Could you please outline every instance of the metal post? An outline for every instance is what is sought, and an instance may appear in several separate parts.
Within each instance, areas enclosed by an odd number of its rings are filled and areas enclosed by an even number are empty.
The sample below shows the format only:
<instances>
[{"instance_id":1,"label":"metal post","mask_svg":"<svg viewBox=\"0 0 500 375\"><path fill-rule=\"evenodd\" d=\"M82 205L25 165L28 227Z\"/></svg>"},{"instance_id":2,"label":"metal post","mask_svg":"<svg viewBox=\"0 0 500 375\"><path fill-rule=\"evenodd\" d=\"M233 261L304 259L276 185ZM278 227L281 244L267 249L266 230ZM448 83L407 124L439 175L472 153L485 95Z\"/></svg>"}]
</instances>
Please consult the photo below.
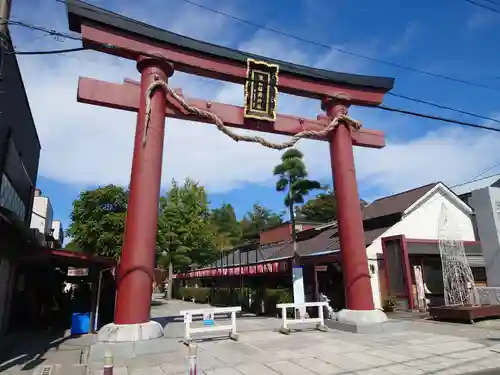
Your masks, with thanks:
<instances>
[{"instance_id":1,"label":"metal post","mask_svg":"<svg viewBox=\"0 0 500 375\"><path fill-rule=\"evenodd\" d=\"M103 272L108 271L113 269L113 267L111 268L107 268L100 271L98 285L97 298L96 305L96 309L94 317L94 331L96 331L98 326L99 311L101 294L102 278Z\"/></svg>"},{"instance_id":2,"label":"metal post","mask_svg":"<svg viewBox=\"0 0 500 375\"><path fill-rule=\"evenodd\" d=\"M106 351L104 355L104 362L103 375L113 375L113 356L111 352L110 351Z\"/></svg>"},{"instance_id":3,"label":"metal post","mask_svg":"<svg viewBox=\"0 0 500 375\"><path fill-rule=\"evenodd\" d=\"M8 21L10 16L11 6L12 0L0 0L0 33L3 37L7 32L8 28Z\"/></svg>"},{"instance_id":4,"label":"metal post","mask_svg":"<svg viewBox=\"0 0 500 375\"><path fill-rule=\"evenodd\" d=\"M187 359L188 365L188 370L187 374L190 375L197 375L197 345L191 343L188 347L188 355Z\"/></svg>"}]
</instances>

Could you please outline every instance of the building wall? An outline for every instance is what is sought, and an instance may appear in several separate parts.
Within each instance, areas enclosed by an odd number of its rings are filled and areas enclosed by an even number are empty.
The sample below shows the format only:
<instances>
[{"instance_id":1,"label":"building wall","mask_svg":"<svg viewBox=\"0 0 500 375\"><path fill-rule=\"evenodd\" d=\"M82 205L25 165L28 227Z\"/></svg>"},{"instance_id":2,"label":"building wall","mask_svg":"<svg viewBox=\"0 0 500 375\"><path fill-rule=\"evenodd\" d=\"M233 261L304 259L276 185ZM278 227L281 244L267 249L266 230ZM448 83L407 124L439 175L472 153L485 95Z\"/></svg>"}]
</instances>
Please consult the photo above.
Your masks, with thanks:
<instances>
[{"instance_id":1,"label":"building wall","mask_svg":"<svg viewBox=\"0 0 500 375\"><path fill-rule=\"evenodd\" d=\"M367 249L367 253L369 261L369 265L375 272L371 273L371 283L375 306L377 308L382 308L380 288L379 261L383 253L382 249L381 238L397 235L404 235L408 238L427 239L438 239L438 232L440 216L443 203L446 205L447 211L452 223L456 224L457 230L457 234L465 241L476 241L473 222L469 214L460 207L439 190L433 194L414 210L402 218L402 220L390 228L375 240L372 243Z\"/></svg>"},{"instance_id":2,"label":"building wall","mask_svg":"<svg viewBox=\"0 0 500 375\"><path fill-rule=\"evenodd\" d=\"M492 187L488 187L473 191L469 200L475 212L475 217L485 264L488 286L500 287L500 194L500 188Z\"/></svg>"},{"instance_id":3,"label":"building wall","mask_svg":"<svg viewBox=\"0 0 500 375\"><path fill-rule=\"evenodd\" d=\"M63 247L62 246L64 242L64 233L61 221L59 220L53 220L52 223L53 234L54 240L58 242L59 247Z\"/></svg>"},{"instance_id":4,"label":"building wall","mask_svg":"<svg viewBox=\"0 0 500 375\"><path fill-rule=\"evenodd\" d=\"M4 145L9 135L15 146L18 154L22 160L28 176L35 187L38 172L39 160L41 146L31 112L17 60L15 55L9 54L3 54L2 89L7 91L2 97L0 104L0 147L4 149Z\"/></svg>"},{"instance_id":5,"label":"building wall","mask_svg":"<svg viewBox=\"0 0 500 375\"><path fill-rule=\"evenodd\" d=\"M0 205L13 212L26 227L30 226L34 191L37 179L40 152L41 146L31 112L17 60L16 55L3 53L0 57L1 78L0 83L1 98L0 103ZM10 312L10 290L8 286L12 284L12 277L16 262L16 258L22 256L26 241L19 235L19 231L12 231L9 223L2 223L0 258L0 336L3 332ZM7 49L13 50L13 45L9 41Z\"/></svg>"},{"instance_id":6,"label":"building wall","mask_svg":"<svg viewBox=\"0 0 500 375\"><path fill-rule=\"evenodd\" d=\"M30 227L38 230L42 233L46 234L50 234L52 228L53 216L53 211L52 206L48 197L38 196L33 198L33 213L31 219L31 223Z\"/></svg>"}]
</instances>

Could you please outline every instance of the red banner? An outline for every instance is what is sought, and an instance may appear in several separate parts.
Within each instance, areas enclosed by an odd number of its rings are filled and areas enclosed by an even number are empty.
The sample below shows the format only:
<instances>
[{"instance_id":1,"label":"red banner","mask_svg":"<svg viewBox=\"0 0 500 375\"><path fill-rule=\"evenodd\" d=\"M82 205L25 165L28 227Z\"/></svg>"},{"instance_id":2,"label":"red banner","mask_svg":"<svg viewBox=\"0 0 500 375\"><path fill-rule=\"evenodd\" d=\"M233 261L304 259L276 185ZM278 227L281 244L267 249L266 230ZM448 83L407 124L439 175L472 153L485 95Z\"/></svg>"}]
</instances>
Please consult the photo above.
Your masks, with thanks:
<instances>
[{"instance_id":1,"label":"red banner","mask_svg":"<svg viewBox=\"0 0 500 375\"><path fill-rule=\"evenodd\" d=\"M216 268L201 270L196 270L181 274L174 275L174 278L192 278L207 277L228 276L251 275L258 275L266 273L272 273L285 272L289 269L288 261L283 261L262 263L255 265L240 266L221 268Z\"/></svg>"}]
</instances>

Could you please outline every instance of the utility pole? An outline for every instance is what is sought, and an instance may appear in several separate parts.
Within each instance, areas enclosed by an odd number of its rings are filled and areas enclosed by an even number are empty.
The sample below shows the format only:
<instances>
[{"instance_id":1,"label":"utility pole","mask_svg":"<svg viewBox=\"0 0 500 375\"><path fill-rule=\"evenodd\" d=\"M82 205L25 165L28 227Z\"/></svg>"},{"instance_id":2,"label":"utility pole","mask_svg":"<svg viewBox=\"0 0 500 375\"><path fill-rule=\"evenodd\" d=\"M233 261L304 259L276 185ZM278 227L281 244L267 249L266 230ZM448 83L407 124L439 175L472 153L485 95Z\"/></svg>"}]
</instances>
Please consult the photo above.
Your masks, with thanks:
<instances>
[{"instance_id":1,"label":"utility pole","mask_svg":"<svg viewBox=\"0 0 500 375\"><path fill-rule=\"evenodd\" d=\"M0 0L0 37L6 37L7 32L8 28L8 22L10 15L12 0Z\"/></svg>"}]
</instances>

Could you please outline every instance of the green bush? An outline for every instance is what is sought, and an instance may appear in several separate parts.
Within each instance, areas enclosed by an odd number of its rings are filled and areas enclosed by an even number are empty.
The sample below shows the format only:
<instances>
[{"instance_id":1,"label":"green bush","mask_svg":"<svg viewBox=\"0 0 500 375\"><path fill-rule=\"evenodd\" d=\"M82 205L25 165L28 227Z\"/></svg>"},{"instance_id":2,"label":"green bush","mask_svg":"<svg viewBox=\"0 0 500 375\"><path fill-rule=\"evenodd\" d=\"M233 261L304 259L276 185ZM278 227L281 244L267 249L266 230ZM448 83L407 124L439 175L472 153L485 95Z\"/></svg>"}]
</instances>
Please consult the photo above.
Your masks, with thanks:
<instances>
[{"instance_id":1,"label":"green bush","mask_svg":"<svg viewBox=\"0 0 500 375\"><path fill-rule=\"evenodd\" d=\"M193 300L197 303L209 303L210 298L211 288L207 288L199 287L198 288L192 287L184 287L179 289L179 297L185 300L189 301Z\"/></svg>"},{"instance_id":2,"label":"green bush","mask_svg":"<svg viewBox=\"0 0 500 375\"><path fill-rule=\"evenodd\" d=\"M293 302L292 290L288 289L263 289L257 290L249 288L215 288L201 287L199 288L189 287L178 288L178 297L189 301L193 300L198 303L209 303L214 306L241 306L243 311L258 314L263 314L273 316L279 315L282 312L275 308L278 303L288 303ZM249 304L249 296L252 296L252 305ZM291 310L287 313L293 315L293 311ZM261 310L263 305L264 311Z\"/></svg>"}]
</instances>

